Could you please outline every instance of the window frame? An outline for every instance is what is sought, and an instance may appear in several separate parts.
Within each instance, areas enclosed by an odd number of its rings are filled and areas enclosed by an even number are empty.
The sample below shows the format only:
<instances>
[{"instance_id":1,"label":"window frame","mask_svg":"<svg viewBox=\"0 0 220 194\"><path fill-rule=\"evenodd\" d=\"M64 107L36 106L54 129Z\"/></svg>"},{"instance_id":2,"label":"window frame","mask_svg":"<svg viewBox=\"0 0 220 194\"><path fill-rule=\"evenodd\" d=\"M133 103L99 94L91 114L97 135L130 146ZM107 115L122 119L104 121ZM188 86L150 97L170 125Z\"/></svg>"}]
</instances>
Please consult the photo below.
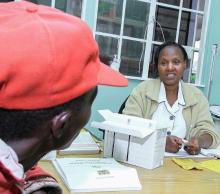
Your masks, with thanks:
<instances>
[{"instance_id":1,"label":"window frame","mask_svg":"<svg viewBox=\"0 0 220 194\"><path fill-rule=\"evenodd\" d=\"M180 0L180 5L178 6L157 2L157 0L136 0L144 2L150 3L149 16L148 25L148 29L146 39L140 39L129 37L123 36L123 31L125 16L125 9L127 0L123 0L121 30L119 35L101 32L96 32L97 26L98 12L98 8L99 0L96 0L94 20L94 25L93 30L94 36L99 35L107 37L111 37L116 38L119 40L117 51L117 56L121 56L122 41L125 39L128 40L133 40L142 42L145 46L143 69L141 77L129 76L125 75L129 79L142 80L151 79L148 78L149 70L149 65L151 58L152 49L154 44L159 45L163 43L153 40L155 22L152 22L153 18L155 19L156 16L157 6L161 6L167 8L178 10L177 31L175 41L178 42L180 30L181 18L182 11L186 11L192 13L201 14L203 17L200 40L200 48L195 48L195 43L194 45L195 39L196 31L194 31L193 38L193 46L184 46L186 49L190 59L193 55L194 51L199 52L198 65L196 73L196 77L195 84L200 85L201 83L201 78L203 67L204 51L203 46L206 40L206 36L205 35L207 31L208 25L208 21L210 6L210 0L205 0L204 11L195 10L182 7L183 3L183 0ZM192 59L189 69L191 72L192 67ZM194 29L198 26L196 21Z\"/></svg>"},{"instance_id":2,"label":"window frame","mask_svg":"<svg viewBox=\"0 0 220 194\"><path fill-rule=\"evenodd\" d=\"M80 18L84 20L85 20L85 10L87 2L87 0L82 0L82 6L81 17ZM51 0L51 2L50 6L53 8L55 8L56 1L60 1L58 0ZM20 0L13 0L16 1L22 1Z\"/></svg>"}]
</instances>

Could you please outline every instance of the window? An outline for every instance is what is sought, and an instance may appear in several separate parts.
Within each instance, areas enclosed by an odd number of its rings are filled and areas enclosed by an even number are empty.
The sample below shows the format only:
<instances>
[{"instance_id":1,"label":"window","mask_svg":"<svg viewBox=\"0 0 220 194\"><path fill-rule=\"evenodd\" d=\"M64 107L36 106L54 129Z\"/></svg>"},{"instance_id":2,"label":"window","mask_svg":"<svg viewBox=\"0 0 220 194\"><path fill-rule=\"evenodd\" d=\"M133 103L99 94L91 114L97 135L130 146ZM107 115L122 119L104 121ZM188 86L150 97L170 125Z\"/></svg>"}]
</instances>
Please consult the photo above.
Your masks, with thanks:
<instances>
[{"instance_id":1,"label":"window","mask_svg":"<svg viewBox=\"0 0 220 194\"><path fill-rule=\"evenodd\" d=\"M83 0L29 0L29 1L34 3L41 4L54 7L63 11L72 15L74 15L78 17L82 17Z\"/></svg>"},{"instance_id":2,"label":"window","mask_svg":"<svg viewBox=\"0 0 220 194\"><path fill-rule=\"evenodd\" d=\"M81 0L56 0L55 3L55 7L59 9L72 15L74 15L80 17L81 17L82 7L82 5L83 1Z\"/></svg>"},{"instance_id":3,"label":"window","mask_svg":"<svg viewBox=\"0 0 220 194\"><path fill-rule=\"evenodd\" d=\"M131 76L140 77L142 76L144 57L145 45L148 28L148 23L150 4L142 1L135 1L131 0L127 1L123 0L100 0L98 7L97 23L96 32L96 39L100 47L100 57L105 63L110 64L115 56L120 60L120 70L124 75Z\"/></svg>"},{"instance_id":4,"label":"window","mask_svg":"<svg viewBox=\"0 0 220 194\"><path fill-rule=\"evenodd\" d=\"M95 36L100 48L100 57L103 62L110 65L115 58L120 65L119 71L130 78L142 79L151 78L155 78L156 74L153 58L156 48L165 41L174 41L183 45L187 52L190 60L190 64L184 75L184 80L188 82L194 83L199 81L199 72L200 68L198 62L202 54L201 48L202 38L201 40L202 30L205 28L204 23L204 10L209 2L208 0L99 0L97 3L97 18L96 23Z\"/></svg>"}]
</instances>

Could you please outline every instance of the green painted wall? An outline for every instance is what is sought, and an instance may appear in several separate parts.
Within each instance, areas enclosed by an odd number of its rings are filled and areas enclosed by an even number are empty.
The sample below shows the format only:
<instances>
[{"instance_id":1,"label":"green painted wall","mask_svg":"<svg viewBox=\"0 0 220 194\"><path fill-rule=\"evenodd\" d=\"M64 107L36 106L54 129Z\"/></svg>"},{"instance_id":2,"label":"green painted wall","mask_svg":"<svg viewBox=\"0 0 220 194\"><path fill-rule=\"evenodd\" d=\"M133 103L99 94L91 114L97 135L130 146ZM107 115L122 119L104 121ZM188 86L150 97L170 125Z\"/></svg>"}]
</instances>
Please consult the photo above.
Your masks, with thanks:
<instances>
[{"instance_id":1,"label":"green painted wall","mask_svg":"<svg viewBox=\"0 0 220 194\"><path fill-rule=\"evenodd\" d=\"M204 66L203 70L202 79L202 83L204 83L206 87L204 89L204 93L207 94L207 86L210 72L210 68L212 55L212 45L214 44L218 44L218 51L217 56L215 62L214 76L213 79L210 89L210 96L209 100L210 104L220 104L220 19L219 21L220 15L220 11L219 13L220 7L220 1L218 0L211 0L210 14L209 18L208 27L208 31L206 39L205 52L204 61L203 66Z\"/></svg>"},{"instance_id":2,"label":"green painted wall","mask_svg":"<svg viewBox=\"0 0 220 194\"><path fill-rule=\"evenodd\" d=\"M92 110L92 114L90 120L86 126L87 130L88 129L94 134L98 137L101 138L103 133L98 130L90 127L91 121L100 121L104 120L102 118L97 111L97 110L104 109L109 109L113 112L118 112L119 109L121 104L122 104L131 91L140 81L134 80L129 80L129 86L127 87L122 87L122 88L103 86L98 86L98 93L93 105Z\"/></svg>"},{"instance_id":3,"label":"green painted wall","mask_svg":"<svg viewBox=\"0 0 220 194\"><path fill-rule=\"evenodd\" d=\"M97 110L102 109L109 109L114 112L118 112L120 106L124 100L130 93L133 88L141 81L138 80L129 80L129 86L125 88L120 88L101 86L98 87L98 94L94 102L92 110L92 114L90 120L86 126L90 131L98 137L102 139L102 132L96 129L90 128L91 121L99 121L103 120L97 111ZM202 83L200 83L205 85L205 87L200 89L206 94L207 90L207 86L210 67L211 59L211 51L212 45L217 43L220 47L220 21L219 23L220 13L219 11L220 7L220 0L211 0L211 4L210 15L208 25L208 31L206 40L205 45L205 52L202 77ZM219 53L216 60L216 67L213 82L211 86L210 100L210 104L220 104L220 94L219 96L220 90L220 48L219 49ZM85 20L92 29L95 23L94 19L95 9L95 4L96 0L87 0L86 9L86 15Z\"/></svg>"},{"instance_id":4,"label":"green painted wall","mask_svg":"<svg viewBox=\"0 0 220 194\"><path fill-rule=\"evenodd\" d=\"M90 127L91 121L99 121L103 120L102 118L97 111L97 110L104 109L109 109L113 112L118 112L119 107L130 93L131 91L140 81L136 80L129 80L129 86L124 88L111 87L103 86L98 86L98 93L96 98L93 104L92 110L92 114L90 120L86 126L84 126L88 129L99 138L102 138L103 135L102 132L97 129L92 128ZM86 0L85 20L91 28L92 30L95 24L94 18L95 19L96 0Z\"/></svg>"}]
</instances>

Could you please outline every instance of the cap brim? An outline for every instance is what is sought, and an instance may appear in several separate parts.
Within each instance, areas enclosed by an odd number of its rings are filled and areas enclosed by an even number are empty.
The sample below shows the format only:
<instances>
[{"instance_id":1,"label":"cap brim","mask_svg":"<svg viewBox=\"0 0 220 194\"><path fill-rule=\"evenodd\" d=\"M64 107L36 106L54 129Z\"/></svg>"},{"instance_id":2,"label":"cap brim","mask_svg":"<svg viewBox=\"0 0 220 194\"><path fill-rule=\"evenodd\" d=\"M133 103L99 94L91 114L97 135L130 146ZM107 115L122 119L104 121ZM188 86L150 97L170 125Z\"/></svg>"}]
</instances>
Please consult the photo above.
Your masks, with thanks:
<instances>
[{"instance_id":1,"label":"cap brim","mask_svg":"<svg viewBox=\"0 0 220 194\"><path fill-rule=\"evenodd\" d=\"M100 62L100 67L98 77L98 84L101 85L115 86L122 87L128 86L128 80L120 73L114 70L108 66Z\"/></svg>"}]
</instances>

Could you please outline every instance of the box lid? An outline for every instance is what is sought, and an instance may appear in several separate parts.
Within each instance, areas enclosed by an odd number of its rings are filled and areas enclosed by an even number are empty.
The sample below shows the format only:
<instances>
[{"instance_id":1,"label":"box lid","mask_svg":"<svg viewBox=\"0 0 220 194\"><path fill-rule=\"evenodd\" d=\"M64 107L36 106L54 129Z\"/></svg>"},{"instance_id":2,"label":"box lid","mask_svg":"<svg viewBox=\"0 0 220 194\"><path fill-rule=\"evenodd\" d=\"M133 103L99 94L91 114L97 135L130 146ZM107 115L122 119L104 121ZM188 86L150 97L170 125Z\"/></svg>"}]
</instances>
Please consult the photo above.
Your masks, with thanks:
<instances>
[{"instance_id":1,"label":"box lid","mask_svg":"<svg viewBox=\"0 0 220 194\"><path fill-rule=\"evenodd\" d=\"M158 129L155 121L147 119L137 117L133 116L120 114L116 113L113 113L109 110L99 110L98 112L102 115L105 120L106 121L100 122L95 122L95 121L91 123L91 126L96 128L100 128L104 130L108 130L114 132L130 135L137 137L143 138L152 133L156 130Z\"/></svg>"}]
</instances>

